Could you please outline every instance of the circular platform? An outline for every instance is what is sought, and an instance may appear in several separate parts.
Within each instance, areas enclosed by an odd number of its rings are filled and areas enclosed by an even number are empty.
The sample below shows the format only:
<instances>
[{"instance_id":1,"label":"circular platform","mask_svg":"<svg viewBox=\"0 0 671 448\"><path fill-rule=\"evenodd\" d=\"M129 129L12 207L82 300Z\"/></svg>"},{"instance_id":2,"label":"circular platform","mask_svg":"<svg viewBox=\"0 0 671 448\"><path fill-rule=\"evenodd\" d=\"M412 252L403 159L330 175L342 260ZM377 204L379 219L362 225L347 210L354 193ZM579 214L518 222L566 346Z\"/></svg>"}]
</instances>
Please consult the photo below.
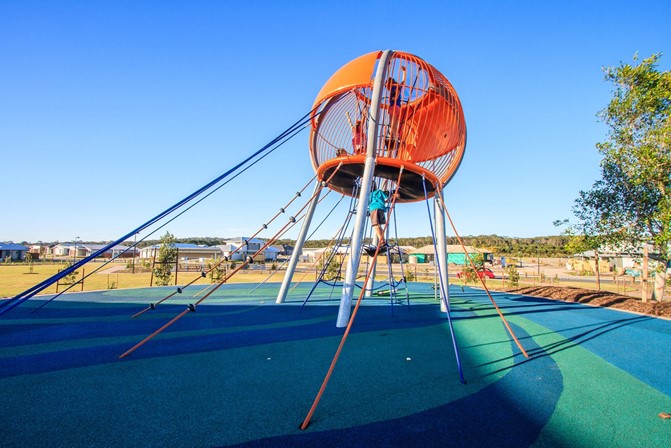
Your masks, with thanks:
<instances>
[{"instance_id":1,"label":"circular platform","mask_svg":"<svg viewBox=\"0 0 671 448\"><path fill-rule=\"evenodd\" d=\"M402 162L396 159L377 157L373 176L391 180L395 185L390 189L395 189L399 194L398 202L413 202L425 199L424 190L426 188L427 197L433 197L439 180L430 172L412 163ZM333 159L321 165L317 174L320 179L327 181L329 188L345 195L352 196L356 182L363 176L365 161L365 155L346 156ZM400 186L396 186L401 168L403 168L400 179Z\"/></svg>"}]
</instances>

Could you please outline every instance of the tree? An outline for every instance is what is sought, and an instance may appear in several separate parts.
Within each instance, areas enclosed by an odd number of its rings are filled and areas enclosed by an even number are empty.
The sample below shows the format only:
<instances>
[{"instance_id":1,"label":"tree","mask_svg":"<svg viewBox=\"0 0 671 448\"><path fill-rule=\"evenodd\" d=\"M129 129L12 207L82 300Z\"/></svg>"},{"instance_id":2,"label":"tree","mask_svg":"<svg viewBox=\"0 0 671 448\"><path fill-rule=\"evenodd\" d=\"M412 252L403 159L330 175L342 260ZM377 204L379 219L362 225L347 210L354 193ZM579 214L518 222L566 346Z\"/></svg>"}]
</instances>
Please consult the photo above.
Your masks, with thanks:
<instances>
[{"instance_id":1,"label":"tree","mask_svg":"<svg viewBox=\"0 0 671 448\"><path fill-rule=\"evenodd\" d=\"M225 265L220 260L216 259L207 259L207 267L209 272L210 282L213 283L217 283L225 277Z\"/></svg>"},{"instance_id":2,"label":"tree","mask_svg":"<svg viewBox=\"0 0 671 448\"><path fill-rule=\"evenodd\" d=\"M601 177L588 192L581 191L573 212L580 221L595 224L602 241L621 248L639 249L648 242L652 243L660 263L658 274L665 280L666 268L670 258L671 225L671 71L659 72L656 66L662 54L654 54L637 65L621 64L616 67L604 68L605 78L615 86L613 97L607 107L598 114L608 128L607 140L596 145L603 158L601 164ZM656 291L655 297L661 299L663 295L663 280L662 289ZM639 60L635 54L634 62Z\"/></svg>"},{"instance_id":3,"label":"tree","mask_svg":"<svg viewBox=\"0 0 671 448\"><path fill-rule=\"evenodd\" d=\"M519 284L520 277L519 272L515 264L509 264L511 265L507 265L504 269L505 274L507 274L508 279L510 287L511 286L518 286Z\"/></svg>"},{"instance_id":4,"label":"tree","mask_svg":"<svg viewBox=\"0 0 671 448\"><path fill-rule=\"evenodd\" d=\"M177 249L175 246L175 239L173 235L168 232L160 239L160 245L155 266L154 267L154 278L155 276L157 286L165 286L171 284L171 274L172 268L177 258Z\"/></svg>"},{"instance_id":5,"label":"tree","mask_svg":"<svg viewBox=\"0 0 671 448\"><path fill-rule=\"evenodd\" d=\"M477 271L481 271L484 267L484 257L482 253L477 253L474 257L471 253L471 257L473 264L469 263L466 259L466 263L462 271L465 279L466 283L479 283ZM474 264L475 270L473 267Z\"/></svg>"},{"instance_id":6,"label":"tree","mask_svg":"<svg viewBox=\"0 0 671 448\"><path fill-rule=\"evenodd\" d=\"M24 260L29 266L28 274L32 274L34 273L33 258L33 253L32 255L29 251L27 254L26 252L25 260Z\"/></svg>"},{"instance_id":7,"label":"tree","mask_svg":"<svg viewBox=\"0 0 671 448\"><path fill-rule=\"evenodd\" d=\"M328 249L323 252L320 262L318 264L318 269L323 272L324 268L324 263L328 263L325 270L323 275L323 279L327 281L338 281L341 277L342 268L343 260L341 254L335 253L333 249Z\"/></svg>"},{"instance_id":8,"label":"tree","mask_svg":"<svg viewBox=\"0 0 671 448\"><path fill-rule=\"evenodd\" d=\"M66 284L74 284L77 280L78 271L76 270L71 272L63 277L63 283ZM74 264L72 261L66 261L64 269L68 269L70 267Z\"/></svg>"},{"instance_id":9,"label":"tree","mask_svg":"<svg viewBox=\"0 0 671 448\"><path fill-rule=\"evenodd\" d=\"M563 234L570 238L565 245L565 249L568 253L575 254L589 251L593 251L595 267L595 277L598 290L601 290L599 263L599 252L601 248L609 239L604 235L607 231L602 224L599 211L596 206L599 202L594 202L590 199L584 198L584 192L581 191L579 200L583 199L586 201L582 207L574 206L573 211L574 215L578 218L578 222L570 224L569 220L557 221L553 222L555 226L569 225Z\"/></svg>"}]
</instances>

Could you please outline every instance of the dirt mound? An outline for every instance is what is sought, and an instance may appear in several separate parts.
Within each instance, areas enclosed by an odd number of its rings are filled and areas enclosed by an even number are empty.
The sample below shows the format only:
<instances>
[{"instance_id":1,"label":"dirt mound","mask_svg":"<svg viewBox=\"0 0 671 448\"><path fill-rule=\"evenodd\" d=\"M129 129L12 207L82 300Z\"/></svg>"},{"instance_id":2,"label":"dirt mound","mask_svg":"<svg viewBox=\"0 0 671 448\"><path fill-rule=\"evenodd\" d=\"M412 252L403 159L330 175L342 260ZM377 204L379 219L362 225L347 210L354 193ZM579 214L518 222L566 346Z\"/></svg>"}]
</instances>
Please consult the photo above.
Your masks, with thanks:
<instances>
[{"instance_id":1,"label":"dirt mound","mask_svg":"<svg viewBox=\"0 0 671 448\"><path fill-rule=\"evenodd\" d=\"M578 302L598 306L614 308L651 315L671 318L671 301L660 302L652 301L644 303L639 299L615 293L604 291L600 291L571 287L543 286L530 287L508 288L505 291L514 293L572 302Z\"/></svg>"}]
</instances>

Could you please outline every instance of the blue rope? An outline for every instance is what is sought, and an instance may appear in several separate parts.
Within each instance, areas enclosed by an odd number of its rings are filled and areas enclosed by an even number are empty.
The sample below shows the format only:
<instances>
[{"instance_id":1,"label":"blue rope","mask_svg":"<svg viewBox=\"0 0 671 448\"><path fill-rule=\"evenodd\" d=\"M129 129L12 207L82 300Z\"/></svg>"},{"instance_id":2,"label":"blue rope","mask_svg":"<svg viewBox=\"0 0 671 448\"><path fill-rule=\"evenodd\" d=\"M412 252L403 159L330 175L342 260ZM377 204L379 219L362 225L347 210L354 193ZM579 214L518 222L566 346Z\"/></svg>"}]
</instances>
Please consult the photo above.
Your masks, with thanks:
<instances>
[{"instance_id":1,"label":"blue rope","mask_svg":"<svg viewBox=\"0 0 671 448\"><path fill-rule=\"evenodd\" d=\"M145 240L178 218L226 185L248 170L273 152L300 132L302 129L298 128L286 139L275 146L263 155L237 173L225 182L221 184L207 194L173 217L163 224L158 227L126 249L118 254L117 256L110 259L75 283L72 284L31 311L31 314L41 309L57 298L68 291L75 286L107 265L126 252L132 249Z\"/></svg>"},{"instance_id":2,"label":"blue rope","mask_svg":"<svg viewBox=\"0 0 671 448\"><path fill-rule=\"evenodd\" d=\"M290 134L303 126L310 121L309 115L314 111L310 111L295 123L270 142L238 164L193 193L130 232L105 246L87 257L47 279L26 290L0 305L0 315L5 313L29 299L55 282L68 275L95 258L103 254L110 249L157 222L202 194L252 160L285 138Z\"/></svg>"},{"instance_id":3,"label":"blue rope","mask_svg":"<svg viewBox=\"0 0 671 448\"><path fill-rule=\"evenodd\" d=\"M440 267L435 235L434 228L426 185L425 177L423 176L422 182L429 219L436 261L439 274L439 278L441 290L441 299L446 306L447 311L446 312L457 364L461 383L466 384L463 373L458 347L451 317L449 302L445 289L445 284ZM448 260L440 260L444 263Z\"/></svg>"}]
</instances>

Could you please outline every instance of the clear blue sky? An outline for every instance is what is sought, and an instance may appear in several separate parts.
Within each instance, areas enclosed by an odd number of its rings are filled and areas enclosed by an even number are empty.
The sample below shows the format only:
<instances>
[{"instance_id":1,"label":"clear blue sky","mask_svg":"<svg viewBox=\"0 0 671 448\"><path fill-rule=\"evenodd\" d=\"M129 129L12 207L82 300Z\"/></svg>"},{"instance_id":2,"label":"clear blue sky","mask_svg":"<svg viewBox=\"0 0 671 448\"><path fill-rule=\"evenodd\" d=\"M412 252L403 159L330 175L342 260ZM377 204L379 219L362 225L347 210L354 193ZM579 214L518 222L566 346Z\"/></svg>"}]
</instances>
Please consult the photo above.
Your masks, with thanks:
<instances>
[{"instance_id":1,"label":"clear blue sky","mask_svg":"<svg viewBox=\"0 0 671 448\"><path fill-rule=\"evenodd\" d=\"M523 237L556 234L554 219L571 217L571 206L580 189L588 189L599 173L596 143L605 139L605 129L595 116L610 100L611 88L603 79L602 67L630 61L636 51L643 57L663 51L661 70L671 67L671 1L445 2L340 1L233 2L215 1L174 2L148 1L39 2L29 0L0 2L0 158L2 189L0 241L115 240L235 165L307 112L322 84L341 66L364 53L385 48L413 52L441 70L457 89L463 103L468 129L468 144L462 166L446 189L447 206L462 235L493 234ZM231 237L256 232L312 175L305 132L165 229L179 237L200 236ZM429 236L430 232L423 203L398 207L399 236ZM330 238L346 217L342 206L315 237ZM331 197L318 209L317 223L334 202Z\"/></svg>"}]
</instances>

